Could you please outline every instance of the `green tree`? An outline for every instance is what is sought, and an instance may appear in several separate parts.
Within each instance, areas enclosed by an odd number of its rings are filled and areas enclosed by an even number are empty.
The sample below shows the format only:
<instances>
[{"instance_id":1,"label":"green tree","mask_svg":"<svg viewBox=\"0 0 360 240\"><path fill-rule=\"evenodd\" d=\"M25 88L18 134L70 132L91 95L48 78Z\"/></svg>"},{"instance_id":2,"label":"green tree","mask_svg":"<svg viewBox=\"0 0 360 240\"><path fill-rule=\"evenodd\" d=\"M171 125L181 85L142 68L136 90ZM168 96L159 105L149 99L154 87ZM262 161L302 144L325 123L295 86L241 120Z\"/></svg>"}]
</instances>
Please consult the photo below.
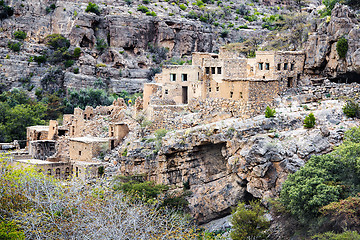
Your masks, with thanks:
<instances>
[{"instance_id":1,"label":"green tree","mask_svg":"<svg viewBox=\"0 0 360 240\"><path fill-rule=\"evenodd\" d=\"M313 128L315 126L316 120L313 113L310 113L309 115L305 117L304 122L304 127L307 128Z\"/></svg>"},{"instance_id":2,"label":"green tree","mask_svg":"<svg viewBox=\"0 0 360 240\"><path fill-rule=\"evenodd\" d=\"M343 37L341 38L337 41L336 46L337 52L340 58L345 58L348 50L348 40L345 38Z\"/></svg>"},{"instance_id":3,"label":"green tree","mask_svg":"<svg viewBox=\"0 0 360 240\"><path fill-rule=\"evenodd\" d=\"M73 113L74 109L74 108L78 107L84 110L86 106L90 106L94 107L101 106L107 105L105 106L111 105L114 99L114 97L110 95L104 90L100 89L86 88L87 89L82 89L78 90L70 89L68 91L68 95L64 100L64 107L65 105L64 113Z\"/></svg>"},{"instance_id":4,"label":"green tree","mask_svg":"<svg viewBox=\"0 0 360 240\"><path fill-rule=\"evenodd\" d=\"M86 7L85 12L92 12L98 15L100 15L100 10L99 8L95 3L89 2L87 8Z\"/></svg>"},{"instance_id":5,"label":"green tree","mask_svg":"<svg viewBox=\"0 0 360 240\"><path fill-rule=\"evenodd\" d=\"M45 124L44 118L45 118L47 109L46 105L42 103L38 103L27 96L26 92L15 89L10 92L5 92L0 95L0 141L9 142L15 140L21 140L26 139L26 127L41 124Z\"/></svg>"},{"instance_id":6,"label":"green tree","mask_svg":"<svg viewBox=\"0 0 360 240\"><path fill-rule=\"evenodd\" d=\"M354 128L345 133L345 139L344 143L331 153L320 156L314 156L299 170L293 174L289 175L287 180L284 182L280 196L280 200L293 215L299 218L300 222L306 223L309 219L318 217L320 215L319 210L321 207L340 200L352 195L357 194L360 190L360 138L360 128Z\"/></svg>"},{"instance_id":7,"label":"green tree","mask_svg":"<svg viewBox=\"0 0 360 240\"><path fill-rule=\"evenodd\" d=\"M25 33L27 32L21 31L15 31L14 34L13 33L15 39L22 40L26 39L27 34Z\"/></svg>"},{"instance_id":8,"label":"green tree","mask_svg":"<svg viewBox=\"0 0 360 240\"><path fill-rule=\"evenodd\" d=\"M266 212L265 208L261 206L259 201L252 201L248 207L244 203L240 203L237 207L231 218L231 222L233 225L230 235L233 240L259 239L266 239L267 234L266 231L270 226L270 222L264 215Z\"/></svg>"},{"instance_id":9,"label":"green tree","mask_svg":"<svg viewBox=\"0 0 360 240\"><path fill-rule=\"evenodd\" d=\"M49 46L55 50L59 50L64 51L70 47L70 41L60 34L50 34L52 35L48 35L45 39L45 43Z\"/></svg>"}]
</instances>

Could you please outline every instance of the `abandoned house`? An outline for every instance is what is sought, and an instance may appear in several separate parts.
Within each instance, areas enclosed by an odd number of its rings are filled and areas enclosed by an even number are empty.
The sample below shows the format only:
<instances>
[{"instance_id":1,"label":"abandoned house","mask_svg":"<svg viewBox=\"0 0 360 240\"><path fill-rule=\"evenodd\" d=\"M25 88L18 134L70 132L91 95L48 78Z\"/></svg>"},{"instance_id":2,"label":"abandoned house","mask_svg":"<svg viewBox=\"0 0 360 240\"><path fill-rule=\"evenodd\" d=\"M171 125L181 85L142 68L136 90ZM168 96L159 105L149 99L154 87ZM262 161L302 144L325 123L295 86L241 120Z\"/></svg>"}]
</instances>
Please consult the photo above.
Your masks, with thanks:
<instances>
[{"instance_id":1,"label":"abandoned house","mask_svg":"<svg viewBox=\"0 0 360 240\"><path fill-rule=\"evenodd\" d=\"M104 163L95 159L100 155L104 153L109 149L113 149L120 144L129 131L128 125L122 122L121 110L127 107L122 99L118 99L110 106L100 106L95 109L91 107L87 107L83 110L76 108L73 114L64 114L62 126L57 121L53 120L49 121L49 126L32 126L27 128L27 143L25 149L12 152L12 157L19 166L29 165L38 168L40 172L63 179L67 179L72 176L77 177L84 180L90 178L101 176L104 172ZM112 121L106 122L107 126L100 125L101 132L97 131L99 124L98 119L112 119Z\"/></svg>"},{"instance_id":2,"label":"abandoned house","mask_svg":"<svg viewBox=\"0 0 360 240\"><path fill-rule=\"evenodd\" d=\"M238 52L222 47L219 54L207 53L200 53L196 52L192 54L192 65L175 65L163 66L162 73L155 75L155 83L147 83L144 87L144 109L149 105L152 97L158 98L162 101L161 105L176 105L187 104L192 99L220 98L253 103L267 102L272 101L275 96L281 91L287 88L296 87L298 81L302 76L305 58L305 54L301 52L285 51L287 52L273 51L256 51L256 58L243 58Z\"/></svg>"}]
</instances>

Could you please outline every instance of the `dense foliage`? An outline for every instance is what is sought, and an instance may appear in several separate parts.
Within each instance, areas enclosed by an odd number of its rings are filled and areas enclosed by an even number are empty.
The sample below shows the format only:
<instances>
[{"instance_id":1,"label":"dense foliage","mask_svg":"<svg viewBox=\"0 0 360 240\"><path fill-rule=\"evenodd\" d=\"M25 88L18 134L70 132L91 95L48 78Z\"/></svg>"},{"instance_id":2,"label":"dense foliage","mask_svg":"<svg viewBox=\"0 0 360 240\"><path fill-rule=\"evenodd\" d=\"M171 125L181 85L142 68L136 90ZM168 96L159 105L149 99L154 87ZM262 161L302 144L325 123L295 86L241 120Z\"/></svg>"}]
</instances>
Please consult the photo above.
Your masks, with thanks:
<instances>
[{"instance_id":1,"label":"dense foliage","mask_svg":"<svg viewBox=\"0 0 360 240\"><path fill-rule=\"evenodd\" d=\"M340 58L345 58L348 50L348 40L346 38L342 37L343 38L340 38L336 44L336 46L337 52Z\"/></svg>"},{"instance_id":2,"label":"dense foliage","mask_svg":"<svg viewBox=\"0 0 360 240\"><path fill-rule=\"evenodd\" d=\"M30 168L24 169L12 168L6 159L2 158L0 162L0 217L6 221L15 220L27 239L158 239L196 239L194 230L184 216L165 208L159 208L159 205L146 203L129 198L119 191L114 191L103 181L98 181L90 186L74 180L63 184L59 181ZM11 239L9 235L4 239Z\"/></svg>"},{"instance_id":3,"label":"dense foliage","mask_svg":"<svg viewBox=\"0 0 360 240\"><path fill-rule=\"evenodd\" d=\"M48 35L45 39L46 44L55 50L66 49L68 49L70 46L70 41L60 34L50 34L52 35Z\"/></svg>"},{"instance_id":4,"label":"dense foliage","mask_svg":"<svg viewBox=\"0 0 360 240\"><path fill-rule=\"evenodd\" d=\"M313 240L360 240L360 235L358 232L354 231L346 231L342 233L327 232L322 234L320 234L316 235L311 238Z\"/></svg>"},{"instance_id":5,"label":"dense foliage","mask_svg":"<svg viewBox=\"0 0 360 240\"><path fill-rule=\"evenodd\" d=\"M21 31L15 31L14 34L13 33L15 39L22 40L26 39L27 34L25 33L27 32Z\"/></svg>"},{"instance_id":6,"label":"dense foliage","mask_svg":"<svg viewBox=\"0 0 360 240\"><path fill-rule=\"evenodd\" d=\"M14 12L14 9L11 7L5 4L4 0L0 0L0 20L7 18L12 16Z\"/></svg>"},{"instance_id":7,"label":"dense foliage","mask_svg":"<svg viewBox=\"0 0 360 240\"><path fill-rule=\"evenodd\" d=\"M316 121L315 117L313 113L310 113L309 115L305 117L304 122L304 127L307 128L313 128L315 125Z\"/></svg>"},{"instance_id":8,"label":"dense foliage","mask_svg":"<svg viewBox=\"0 0 360 240\"><path fill-rule=\"evenodd\" d=\"M85 12L92 12L98 15L100 15L100 10L98 6L99 5L94 4L96 3L89 2L87 8L86 7Z\"/></svg>"},{"instance_id":9,"label":"dense foliage","mask_svg":"<svg viewBox=\"0 0 360 240\"><path fill-rule=\"evenodd\" d=\"M348 100L344 106L343 109L344 114L348 117L352 117L351 118L355 117L359 118L360 116L360 111L359 104L353 100Z\"/></svg>"},{"instance_id":10,"label":"dense foliage","mask_svg":"<svg viewBox=\"0 0 360 240\"><path fill-rule=\"evenodd\" d=\"M232 228L230 235L233 240L260 239L266 239L267 234L266 231L270 226L270 221L263 215L266 213L265 208L260 205L260 202L256 201L252 201L249 206L246 206L245 203L240 203L237 207L231 218Z\"/></svg>"},{"instance_id":11,"label":"dense foliage","mask_svg":"<svg viewBox=\"0 0 360 240\"><path fill-rule=\"evenodd\" d=\"M339 0L323 0L322 2L325 6L325 8L319 12L322 17L329 16L331 16L331 13L336 4L337 3L341 1Z\"/></svg>"},{"instance_id":12,"label":"dense foliage","mask_svg":"<svg viewBox=\"0 0 360 240\"><path fill-rule=\"evenodd\" d=\"M68 91L68 96L64 101L64 105L65 107L64 112L67 113L73 113L74 108L78 107L84 110L86 106L90 106L95 107L101 105L107 106L112 104L114 97L109 95L105 90L101 89L85 88L87 89L82 89L78 90L70 89Z\"/></svg>"},{"instance_id":13,"label":"dense foliage","mask_svg":"<svg viewBox=\"0 0 360 240\"><path fill-rule=\"evenodd\" d=\"M319 217L321 208L333 202L336 202L347 197L356 195L360 190L360 162L359 158L360 154L360 128L354 128L345 133L345 139L344 143L331 153L320 156L314 156L299 170L295 173L290 175L283 185L280 197L281 201L293 215L297 217L304 223L311 219ZM328 207L322 210L327 214L333 214Z\"/></svg>"},{"instance_id":14,"label":"dense foliage","mask_svg":"<svg viewBox=\"0 0 360 240\"><path fill-rule=\"evenodd\" d=\"M45 124L44 120L46 116L46 112L47 108L45 104L35 101L28 97L26 92L15 89L10 92L5 92L0 95L0 142L9 142L15 140L20 140L26 138L26 127L41 124Z\"/></svg>"}]
</instances>

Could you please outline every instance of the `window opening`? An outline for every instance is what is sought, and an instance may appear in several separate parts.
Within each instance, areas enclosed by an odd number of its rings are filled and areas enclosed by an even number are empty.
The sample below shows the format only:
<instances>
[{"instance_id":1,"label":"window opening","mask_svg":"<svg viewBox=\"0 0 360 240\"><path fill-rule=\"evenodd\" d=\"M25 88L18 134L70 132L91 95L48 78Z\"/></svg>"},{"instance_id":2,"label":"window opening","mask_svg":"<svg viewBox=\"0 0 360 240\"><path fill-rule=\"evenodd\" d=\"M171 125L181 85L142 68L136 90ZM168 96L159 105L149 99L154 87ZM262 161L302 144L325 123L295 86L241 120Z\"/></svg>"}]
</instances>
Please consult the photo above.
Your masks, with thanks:
<instances>
[{"instance_id":1,"label":"window opening","mask_svg":"<svg viewBox=\"0 0 360 240\"><path fill-rule=\"evenodd\" d=\"M287 70L288 68L288 63L284 63L284 70Z\"/></svg>"},{"instance_id":2,"label":"window opening","mask_svg":"<svg viewBox=\"0 0 360 240\"><path fill-rule=\"evenodd\" d=\"M182 81L187 81L187 74L182 74Z\"/></svg>"},{"instance_id":3,"label":"window opening","mask_svg":"<svg viewBox=\"0 0 360 240\"><path fill-rule=\"evenodd\" d=\"M259 70L263 70L263 63L259 63Z\"/></svg>"}]
</instances>

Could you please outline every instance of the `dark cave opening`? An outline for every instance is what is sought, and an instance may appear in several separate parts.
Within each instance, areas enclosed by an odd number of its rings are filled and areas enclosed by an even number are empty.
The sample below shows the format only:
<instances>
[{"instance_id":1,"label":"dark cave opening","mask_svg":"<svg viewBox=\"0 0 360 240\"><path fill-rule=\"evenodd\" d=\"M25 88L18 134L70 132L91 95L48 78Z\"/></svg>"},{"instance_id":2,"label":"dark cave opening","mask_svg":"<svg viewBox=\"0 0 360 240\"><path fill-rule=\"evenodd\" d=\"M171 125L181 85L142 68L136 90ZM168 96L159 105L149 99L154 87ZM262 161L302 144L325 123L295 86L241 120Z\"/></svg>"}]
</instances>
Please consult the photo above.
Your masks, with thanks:
<instances>
[{"instance_id":1,"label":"dark cave opening","mask_svg":"<svg viewBox=\"0 0 360 240\"><path fill-rule=\"evenodd\" d=\"M349 84L354 83L360 83L360 74L356 72L346 72L348 73L339 74L337 77L333 78L329 78L330 81L336 83L345 83Z\"/></svg>"}]
</instances>

